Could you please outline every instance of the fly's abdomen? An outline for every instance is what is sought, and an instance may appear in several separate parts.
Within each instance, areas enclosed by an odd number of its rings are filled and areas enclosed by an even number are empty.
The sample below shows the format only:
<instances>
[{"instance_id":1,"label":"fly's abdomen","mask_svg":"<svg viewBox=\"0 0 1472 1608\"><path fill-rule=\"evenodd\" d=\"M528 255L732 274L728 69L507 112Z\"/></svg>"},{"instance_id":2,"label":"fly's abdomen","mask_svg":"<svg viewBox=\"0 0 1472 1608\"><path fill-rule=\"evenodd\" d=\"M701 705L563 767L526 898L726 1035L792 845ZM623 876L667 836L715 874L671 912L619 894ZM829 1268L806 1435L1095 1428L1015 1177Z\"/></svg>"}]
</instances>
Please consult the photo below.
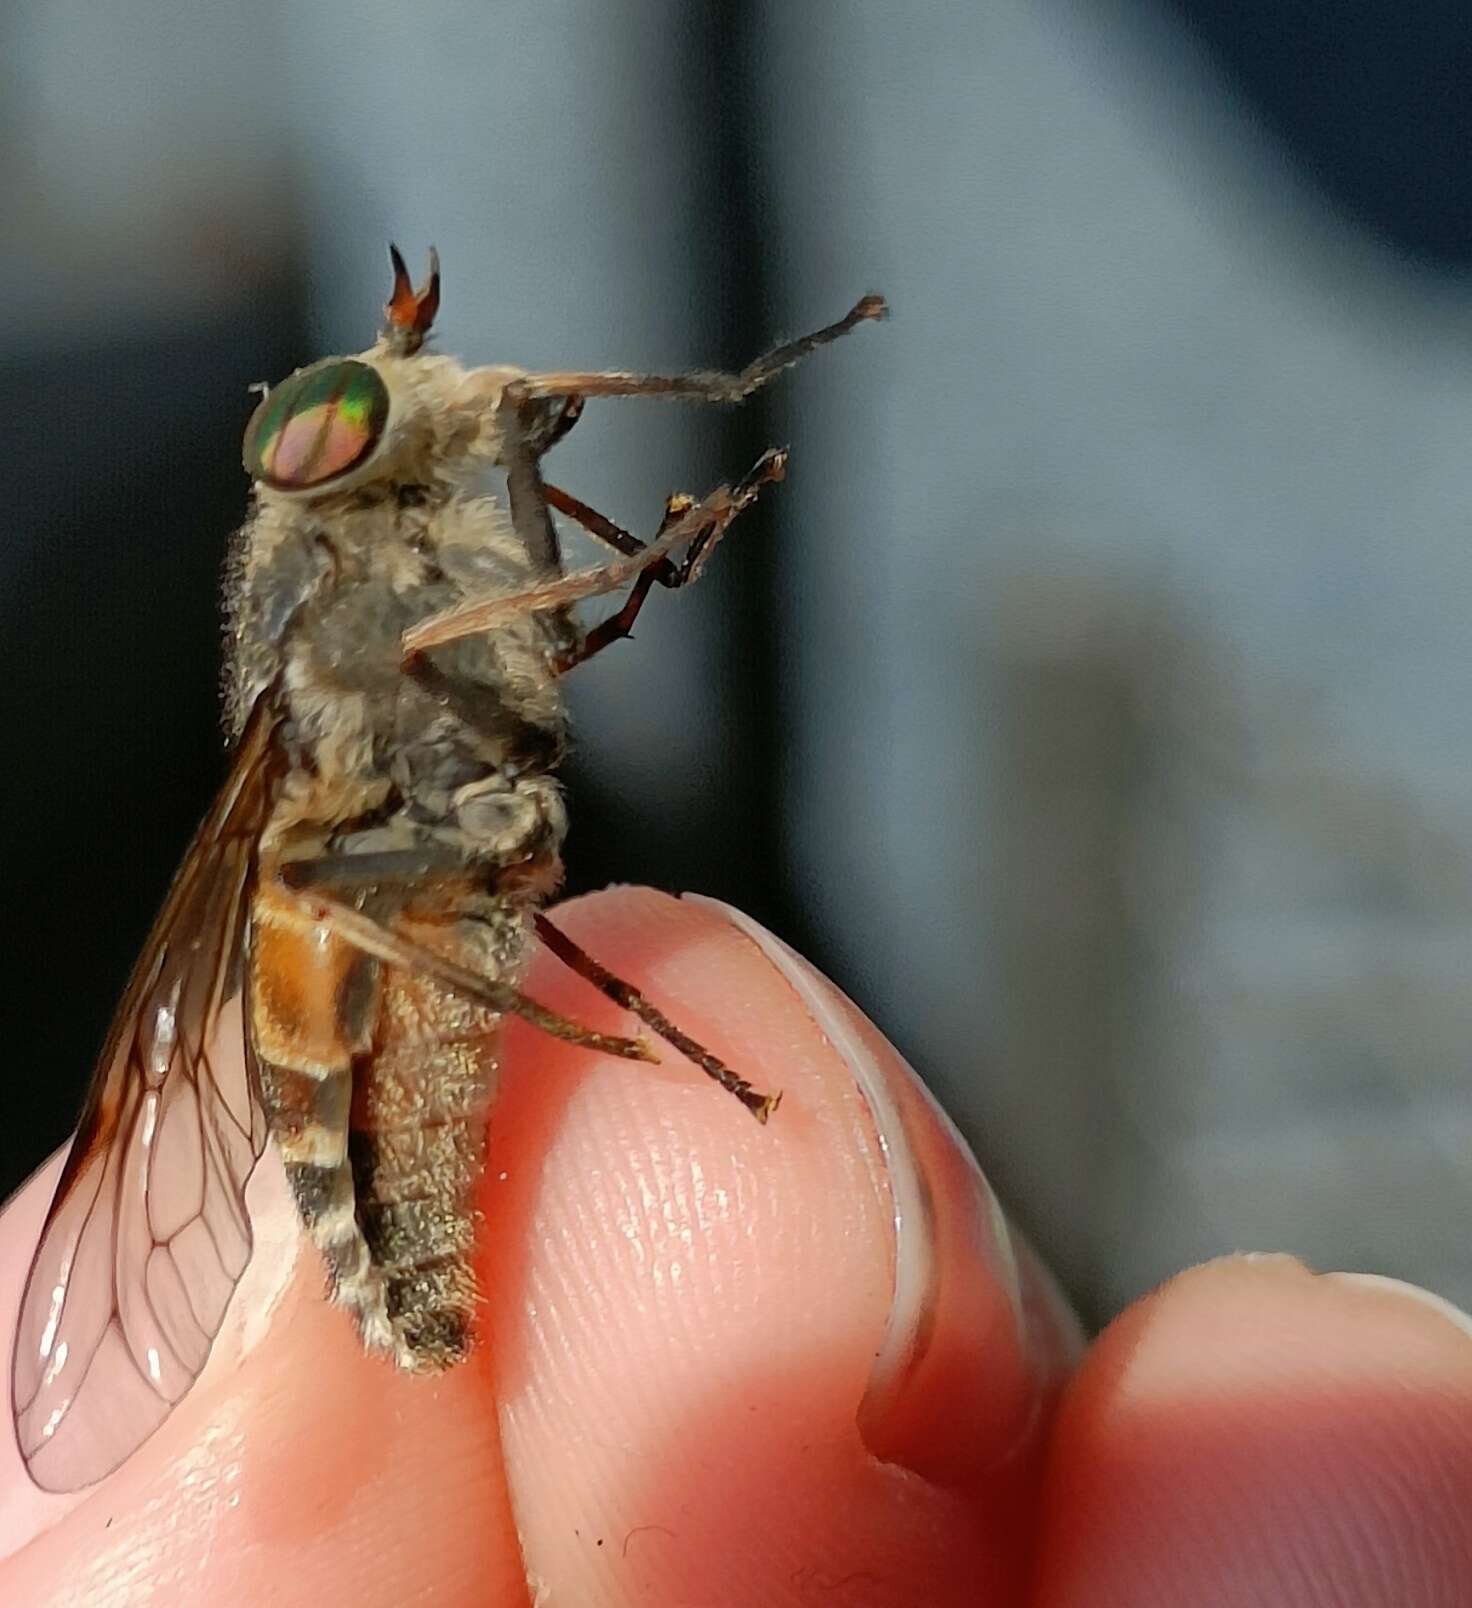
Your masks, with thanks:
<instances>
[{"instance_id":1,"label":"fly's abdomen","mask_svg":"<svg viewBox=\"0 0 1472 1608\"><path fill-rule=\"evenodd\" d=\"M472 1267L476 1220L474 1199L484 1160L488 1114L497 1081L498 1015L464 1000L433 978L388 967L384 972L374 1047L359 1065L351 1112L350 1152L359 1222L373 1268L381 1278L395 1355L399 1365L424 1371L449 1367L468 1352L477 1294ZM499 969L474 923L399 924L417 941L483 973Z\"/></svg>"},{"instance_id":2,"label":"fly's abdomen","mask_svg":"<svg viewBox=\"0 0 1472 1608\"><path fill-rule=\"evenodd\" d=\"M431 977L383 965L362 955L281 889L260 888L253 907L251 1030L272 1130L305 1225L326 1260L334 1298L353 1314L368 1348L389 1352L400 1366L418 1371L448 1368L468 1353L476 1298L472 1261L476 1221L474 1198L484 1159L488 1114L496 1083L498 1014L464 1000ZM486 975L504 975L517 964L526 938L521 917L507 914L502 920L398 920L395 927L425 946Z\"/></svg>"},{"instance_id":3,"label":"fly's abdomen","mask_svg":"<svg viewBox=\"0 0 1472 1608\"><path fill-rule=\"evenodd\" d=\"M381 968L315 919L286 891L264 883L253 898L249 1001L250 1031L271 1131L304 1224L326 1261L334 1297L353 1313L366 1344L373 1349L394 1350L382 1276L375 1270L360 1224L348 1146L356 1067L372 1048L382 990Z\"/></svg>"}]
</instances>

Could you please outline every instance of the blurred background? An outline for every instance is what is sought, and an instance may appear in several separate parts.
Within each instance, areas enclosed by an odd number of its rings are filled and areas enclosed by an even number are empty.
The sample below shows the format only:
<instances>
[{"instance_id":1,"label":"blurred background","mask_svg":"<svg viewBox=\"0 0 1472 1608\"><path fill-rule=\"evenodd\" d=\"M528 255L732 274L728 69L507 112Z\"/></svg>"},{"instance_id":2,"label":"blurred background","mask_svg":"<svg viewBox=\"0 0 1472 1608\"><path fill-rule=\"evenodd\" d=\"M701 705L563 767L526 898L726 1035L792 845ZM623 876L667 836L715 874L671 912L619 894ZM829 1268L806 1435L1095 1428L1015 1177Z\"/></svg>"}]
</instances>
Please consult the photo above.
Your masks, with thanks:
<instances>
[{"instance_id":1,"label":"blurred background","mask_svg":"<svg viewBox=\"0 0 1472 1608\"><path fill-rule=\"evenodd\" d=\"M0 1085L0 1193L62 1142L125 971L222 768L215 717L218 563L246 499L238 452L253 382L372 340L388 283L384 242L444 257L443 347L468 359L543 367L735 365L882 288L896 309L738 413L597 404L548 465L552 477L638 531L651 528L669 489L705 490L778 441L793 446L791 480L740 526L699 589L653 596L636 640L576 675L571 885L638 879L733 899L810 953L883 1025L959 1120L999 1190L1094 1322L1187 1261L1234 1248L1290 1248L1317 1264L1396 1273L1472 1302L1472 101L1472 12L1447 0L1263 0L728 3L418 0L418 4L15 0L0 13L4 528L0 536L0 887L8 1053Z\"/></svg>"}]
</instances>

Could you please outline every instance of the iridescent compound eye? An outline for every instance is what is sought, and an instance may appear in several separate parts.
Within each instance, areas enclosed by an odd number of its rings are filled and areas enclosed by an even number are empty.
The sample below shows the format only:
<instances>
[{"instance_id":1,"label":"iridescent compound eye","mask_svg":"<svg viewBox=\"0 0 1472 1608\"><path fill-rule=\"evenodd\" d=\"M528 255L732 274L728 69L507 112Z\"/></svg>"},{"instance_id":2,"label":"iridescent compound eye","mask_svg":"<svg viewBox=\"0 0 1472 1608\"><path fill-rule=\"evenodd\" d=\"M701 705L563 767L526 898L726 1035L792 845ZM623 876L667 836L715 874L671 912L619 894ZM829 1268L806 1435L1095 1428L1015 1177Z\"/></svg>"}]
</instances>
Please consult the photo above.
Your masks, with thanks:
<instances>
[{"instance_id":1,"label":"iridescent compound eye","mask_svg":"<svg viewBox=\"0 0 1472 1608\"><path fill-rule=\"evenodd\" d=\"M364 462L382 437L389 409L389 396L383 381L373 367L351 359L331 359L300 371L271 390L253 414L245 434L243 456L246 469L254 479L280 490L308 490L326 485Z\"/></svg>"}]
</instances>

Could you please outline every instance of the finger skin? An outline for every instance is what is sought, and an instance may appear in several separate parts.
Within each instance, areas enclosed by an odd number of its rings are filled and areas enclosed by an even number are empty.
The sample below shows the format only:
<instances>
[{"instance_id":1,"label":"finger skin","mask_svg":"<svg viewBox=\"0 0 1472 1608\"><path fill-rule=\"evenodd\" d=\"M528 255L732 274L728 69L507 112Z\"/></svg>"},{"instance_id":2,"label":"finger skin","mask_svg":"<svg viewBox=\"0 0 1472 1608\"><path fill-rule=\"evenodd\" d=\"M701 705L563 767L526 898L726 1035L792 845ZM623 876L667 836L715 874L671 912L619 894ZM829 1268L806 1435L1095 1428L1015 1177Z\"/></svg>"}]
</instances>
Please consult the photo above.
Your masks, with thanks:
<instances>
[{"instance_id":1,"label":"finger skin","mask_svg":"<svg viewBox=\"0 0 1472 1608\"><path fill-rule=\"evenodd\" d=\"M984 1479L946 1488L874 1459L854 1423L890 1295L892 1244L884 1168L846 1068L760 953L717 917L639 890L619 890L563 910L559 922L757 1082L786 1090L784 1107L765 1130L672 1052L655 1068L605 1060L512 1026L484 1188L484 1344L469 1364L436 1381L409 1378L362 1354L350 1322L324 1301L316 1255L296 1237L275 1162L264 1163L265 1208L297 1261L260 1340L211 1368L162 1428L115 1476L76 1498L46 1498L25 1483L12 1447L0 1452L0 1545L20 1546L0 1567L0 1600L8 1604L375 1604L682 1603L1009 1604L1021 1587L1044 1414ZM4 1347L48 1186L43 1178L0 1224L0 1342ZM625 1032L629 1021L545 955L528 984L548 1004ZM1050 1335L1040 1346L1056 1368L1067 1348Z\"/></svg>"},{"instance_id":2,"label":"finger skin","mask_svg":"<svg viewBox=\"0 0 1472 1608\"><path fill-rule=\"evenodd\" d=\"M1472 1599L1472 1328L1403 1288L1311 1273L1290 1258L1236 1258L1192 1269L1128 1312L1103 1335L1069 1388L1057 1426L1047 1485L1037 1608L1258 1608L1464 1608Z\"/></svg>"},{"instance_id":3,"label":"finger skin","mask_svg":"<svg viewBox=\"0 0 1472 1608\"><path fill-rule=\"evenodd\" d=\"M484 1355L439 1380L415 1380L363 1355L350 1321L324 1301L321 1267L304 1247L261 1343L238 1361L213 1355L205 1375L154 1436L112 1477L74 1497L49 1497L31 1487L8 1443L0 1476L0 1538L29 1543L0 1565L0 1603L71 1608L345 1602L382 1605L419 1601L433 1580L439 1602L517 1604L527 1601L495 1430L493 1387ZM0 1339L7 1360L17 1287L15 1262L8 1260ZM278 1169L279 1198L266 1213L292 1210ZM45 1205L42 1198L22 1202L36 1227Z\"/></svg>"},{"instance_id":4,"label":"finger skin","mask_svg":"<svg viewBox=\"0 0 1472 1608\"><path fill-rule=\"evenodd\" d=\"M492 1237L492 1288L521 1293L488 1312L498 1366L504 1446L529 1575L551 1602L658 1605L919 1604L1015 1603L1025 1568L1032 1450L1042 1435L1040 1410L1020 1443L1016 1424L998 1422L989 1476L946 1487L874 1458L855 1423L894 1288L892 1208L883 1160L852 1073L785 979L739 931L713 913L642 890L625 890L563 908L557 920L577 941L638 980L681 1025L783 1103L766 1128L676 1059L654 1070L587 1058L563 1046L548 1046L531 1073L508 1078L492 1149L488 1218L510 1231ZM600 1027L621 1022L580 979L539 966L530 980L539 997Z\"/></svg>"}]
</instances>

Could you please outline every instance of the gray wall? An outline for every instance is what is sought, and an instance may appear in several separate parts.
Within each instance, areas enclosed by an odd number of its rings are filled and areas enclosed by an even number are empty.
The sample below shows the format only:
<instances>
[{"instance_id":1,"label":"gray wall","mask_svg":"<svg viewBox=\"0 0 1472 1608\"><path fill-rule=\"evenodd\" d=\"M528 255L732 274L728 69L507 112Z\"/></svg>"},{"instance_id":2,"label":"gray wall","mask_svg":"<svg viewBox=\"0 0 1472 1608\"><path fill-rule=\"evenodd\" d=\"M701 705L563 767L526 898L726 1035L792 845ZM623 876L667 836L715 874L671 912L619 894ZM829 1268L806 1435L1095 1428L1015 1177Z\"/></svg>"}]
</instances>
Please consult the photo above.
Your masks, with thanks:
<instances>
[{"instance_id":1,"label":"gray wall","mask_svg":"<svg viewBox=\"0 0 1472 1608\"><path fill-rule=\"evenodd\" d=\"M1472 1300L1472 1113L1467 1065L1472 1038L1472 307L1466 283L1432 279L1329 215L1180 37L1104 7L992 0L965 24L953 8L785 8L771 136L785 163L796 299L849 262L892 294L897 321L846 369L846 391L803 413L789 666L798 745L788 778L805 889L849 979L934 1081L1041 1240L1102 1313L1188 1259L1235 1247L1291 1247L1319 1263L1394 1270Z\"/></svg>"}]
</instances>

